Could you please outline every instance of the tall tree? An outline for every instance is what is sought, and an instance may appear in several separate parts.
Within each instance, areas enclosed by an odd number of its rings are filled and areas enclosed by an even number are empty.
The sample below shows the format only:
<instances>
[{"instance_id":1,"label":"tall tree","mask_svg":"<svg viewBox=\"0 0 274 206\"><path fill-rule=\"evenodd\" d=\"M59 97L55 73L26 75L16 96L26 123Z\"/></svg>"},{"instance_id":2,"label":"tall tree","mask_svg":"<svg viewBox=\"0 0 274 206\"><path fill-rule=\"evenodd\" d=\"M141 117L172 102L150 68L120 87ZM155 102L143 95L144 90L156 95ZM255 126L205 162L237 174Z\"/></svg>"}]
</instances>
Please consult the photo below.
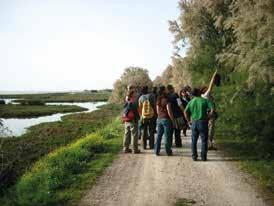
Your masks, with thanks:
<instances>
[{"instance_id":1,"label":"tall tree","mask_svg":"<svg viewBox=\"0 0 274 206\"><path fill-rule=\"evenodd\" d=\"M145 69L138 67L127 67L124 72L121 76L114 84L114 89L110 98L110 101L115 103L119 103L123 102L123 99L125 95L127 86L130 85L132 85L136 87L137 91L140 91L141 87L146 85L150 87L152 87L152 82L148 74L148 71Z\"/></svg>"}]
</instances>

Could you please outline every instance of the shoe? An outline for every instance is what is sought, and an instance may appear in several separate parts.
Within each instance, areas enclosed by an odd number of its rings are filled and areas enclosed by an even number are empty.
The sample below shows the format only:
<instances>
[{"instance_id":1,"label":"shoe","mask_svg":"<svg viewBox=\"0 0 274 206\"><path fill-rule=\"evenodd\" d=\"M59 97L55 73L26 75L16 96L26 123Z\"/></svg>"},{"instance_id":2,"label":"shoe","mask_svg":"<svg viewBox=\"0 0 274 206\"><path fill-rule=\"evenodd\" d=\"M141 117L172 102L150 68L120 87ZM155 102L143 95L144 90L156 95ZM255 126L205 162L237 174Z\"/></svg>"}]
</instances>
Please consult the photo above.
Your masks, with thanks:
<instances>
[{"instance_id":1,"label":"shoe","mask_svg":"<svg viewBox=\"0 0 274 206\"><path fill-rule=\"evenodd\" d=\"M124 150L124 153L131 153L132 151L132 150L128 148Z\"/></svg>"},{"instance_id":2,"label":"shoe","mask_svg":"<svg viewBox=\"0 0 274 206\"><path fill-rule=\"evenodd\" d=\"M178 145L176 145L176 148L182 148L182 144Z\"/></svg>"},{"instance_id":3,"label":"shoe","mask_svg":"<svg viewBox=\"0 0 274 206\"><path fill-rule=\"evenodd\" d=\"M192 158L193 161L197 161L197 158Z\"/></svg>"},{"instance_id":4,"label":"shoe","mask_svg":"<svg viewBox=\"0 0 274 206\"><path fill-rule=\"evenodd\" d=\"M134 154L138 154L142 152L138 149L133 151Z\"/></svg>"},{"instance_id":5,"label":"shoe","mask_svg":"<svg viewBox=\"0 0 274 206\"><path fill-rule=\"evenodd\" d=\"M169 152L171 153L167 153L167 156L173 156L173 152Z\"/></svg>"},{"instance_id":6,"label":"shoe","mask_svg":"<svg viewBox=\"0 0 274 206\"><path fill-rule=\"evenodd\" d=\"M203 161L207 161L207 157L201 157L202 162Z\"/></svg>"},{"instance_id":7,"label":"shoe","mask_svg":"<svg viewBox=\"0 0 274 206\"><path fill-rule=\"evenodd\" d=\"M156 156L160 156L160 154L159 153L155 153Z\"/></svg>"}]
</instances>

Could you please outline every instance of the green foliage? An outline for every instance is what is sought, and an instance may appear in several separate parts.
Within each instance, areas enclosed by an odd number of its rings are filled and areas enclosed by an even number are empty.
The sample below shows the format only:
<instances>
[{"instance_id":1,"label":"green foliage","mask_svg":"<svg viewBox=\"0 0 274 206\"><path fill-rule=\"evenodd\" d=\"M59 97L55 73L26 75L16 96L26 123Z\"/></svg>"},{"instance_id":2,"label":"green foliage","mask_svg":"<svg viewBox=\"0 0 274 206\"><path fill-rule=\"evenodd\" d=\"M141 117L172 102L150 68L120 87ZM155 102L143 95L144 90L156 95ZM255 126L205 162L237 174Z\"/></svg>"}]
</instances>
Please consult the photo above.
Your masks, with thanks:
<instances>
[{"instance_id":1,"label":"green foliage","mask_svg":"<svg viewBox=\"0 0 274 206\"><path fill-rule=\"evenodd\" d=\"M111 139L116 138L121 134L123 129L121 128L118 130L110 125L108 125L104 127L104 129L99 131L99 135L104 139L107 140ZM120 117L115 121L120 121Z\"/></svg>"},{"instance_id":2,"label":"green foliage","mask_svg":"<svg viewBox=\"0 0 274 206\"><path fill-rule=\"evenodd\" d=\"M196 203L196 201L189 199L184 198L180 198L176 200L175 206L189 206L197 204Z\"/></svg>"},{"instance_id":3,"label":"green foliage","mask_svg":"<svg viewBox=\"0 0 274 206\"><path fill-rule=\"evenodd\" d=\"M67 205L69 200L71 201L80 197L74 193L78 194L82 190L78 185L86 184L90 180L95 179L113 158L116 153L121 149L122 125L118 119L116 120L96 132L85 137L65 147L62 147L52 152L34 164L30 171L24 174L16 185L10 189L9 193L5 198L1 198L3 203L9 205L26 205L30 206L43 205ZM112 139L107 139L101 134L106 134L110 131L117 131Z\"/></svg>"}]
</instances>

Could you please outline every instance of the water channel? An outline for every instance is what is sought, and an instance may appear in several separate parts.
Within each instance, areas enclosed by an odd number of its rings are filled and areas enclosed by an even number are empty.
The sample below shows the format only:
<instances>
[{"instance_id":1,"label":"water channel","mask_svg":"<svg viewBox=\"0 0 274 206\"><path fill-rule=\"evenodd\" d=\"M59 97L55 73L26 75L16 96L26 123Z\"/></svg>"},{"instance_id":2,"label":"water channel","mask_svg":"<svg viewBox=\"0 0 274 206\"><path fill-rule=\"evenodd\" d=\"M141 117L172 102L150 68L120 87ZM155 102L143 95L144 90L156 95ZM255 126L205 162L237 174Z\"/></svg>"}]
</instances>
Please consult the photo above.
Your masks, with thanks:
<instances>
[{"instance_id":1,"label":"water channel","mask_svg":"<svg viewBox=\"0 0 274 206\"><path fill-rule=\"evenodd\" d=\"M46 105L76 105L85 108L89 109L88 110L83 112L61 113L39 117L31 118L23 118L25 119L19 118L1 118L2 120L3 126L9 130L11 134L8 135L11 136L19 136L23 134L27 131L27 128L44 122L48 122L61 121L61 117L65 115L72 114L80 113L89 112L96 110L98 106L100 106L106 104L106 102L94 102L74 103L61 103L55 102L57 103L46 103ZM12 101L9 99L4 99L5 101L10 103ZM10 100L11 101L6 101L6 100Z\"/></svg>"}]
</instances>

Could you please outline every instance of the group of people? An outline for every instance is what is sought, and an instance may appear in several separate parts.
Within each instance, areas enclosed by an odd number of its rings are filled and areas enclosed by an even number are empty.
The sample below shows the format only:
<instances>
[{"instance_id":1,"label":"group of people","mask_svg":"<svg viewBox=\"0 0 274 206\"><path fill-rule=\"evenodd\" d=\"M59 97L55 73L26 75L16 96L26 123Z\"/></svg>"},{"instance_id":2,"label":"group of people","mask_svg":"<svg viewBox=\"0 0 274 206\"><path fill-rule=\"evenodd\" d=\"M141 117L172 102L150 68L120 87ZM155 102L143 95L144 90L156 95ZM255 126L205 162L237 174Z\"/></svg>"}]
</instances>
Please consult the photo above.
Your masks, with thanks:
<instances>
[{"instance_id":1,"label":"group of people","mask_svg":"<svg viewBox=\"0 0 274 206\"><path fill-rule=\"evenodd\" d=\"M181 133L185 136L187 129L191 128L192 134L191 133L192 141L191 145L192 153L192 158L195 162L198 159L197 146L198 137L200 136L202 141L201 152L201 159L206 162L207 158L207 151L210 149L216 149L213 144L215 121L217 118L217 113L215 109L214 99L212 93L213 86L216 82L218 74L215 72L211 79L208 87L194 88L187 86L183 87L179 92L179 94L176 93L174 87L171 85L155 87L150 91L148 86L143 86L140 93L138 94L134 85L129 85L127 89L127 95L125 99L124 109L122 117L125 126L124 143L124 153L140 153L140 149L138 147L138 139L142 139L143 149L154 149L156 156L160 155L162 137L164 137L164 147L168 156L173 155L172 151L173 135L175 140L175 147L182 147ZM132 138L133 149L130 149L131 140Z\"/></svg>"}]
</instances>

